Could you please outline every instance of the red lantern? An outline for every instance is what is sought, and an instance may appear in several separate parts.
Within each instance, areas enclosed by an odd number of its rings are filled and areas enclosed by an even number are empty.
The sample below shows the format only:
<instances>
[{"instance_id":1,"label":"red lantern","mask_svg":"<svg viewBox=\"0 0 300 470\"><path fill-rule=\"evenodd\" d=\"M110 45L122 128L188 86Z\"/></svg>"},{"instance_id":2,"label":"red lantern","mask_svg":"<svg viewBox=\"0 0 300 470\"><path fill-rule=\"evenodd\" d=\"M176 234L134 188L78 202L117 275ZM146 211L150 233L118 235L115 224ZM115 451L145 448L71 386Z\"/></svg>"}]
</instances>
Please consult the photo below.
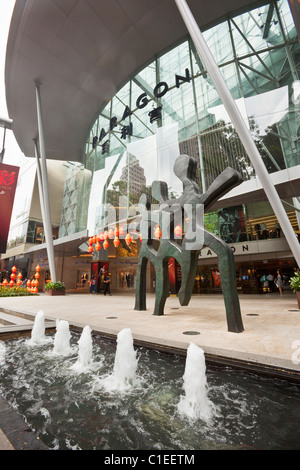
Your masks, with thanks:
<instances>
[{"instance_id":1,"label":"red lantern","mask_svg":"<svg viewBox=\"0 0 300 470\"><path fill-rule=\"evenodd\" d=\"M108 231L108 235L111 240L114 236L114 231L115 230L111 229Z\"/></svg>"},{"instance_id":2,"label":"red lantern","mask_svg":"<svg viewBox=\"0 0 300 470\"><path fill-rule=\"evenodd\" d=\"M38 272L36 272L34 277L36 278L34 279L39 279L40 275Z\"/></svg>"},{"instance_id":3,"label":"red lantern","mask_svg":"<svg viewBox=\"0 0 300 470\"><path fill-rule=\"evenodd\" d=\"M20 271L17 276L18 279L22 279L22 274Z\"/></svg>"},{"instance_id":4,"label":"red lantern","mask_svg":"<svg viewBox=\"0 0 300 470\"><path fill-rule=\"evenodd\" d=\"M115 238L113 243L116 248L119 246L120 242L119 238L117 237Z\"/></svg>"},{"instance_id":5,"label":"red lantern","mask_svg":"<svg viewBox=\"0 0 300 470\"><path fill-rule=\"evenodd\" d=\"M31 282L29 279L26 284L28 288L31 286Z\"/></svg>"},{"instance_id":6,"label":"red lantern","mask_svg":"<svg viewBox=\"0 0 300 470\"><path fill-rule=\"evenodd\" d=\"M103 243L103 247L106 251L107 247L108 249L109 243L106 238L105 241Z\"/></svg>"},{"instance_id":7,"label":"red lantern","mask_svg":"<svg viewBox=\"0 0 300 470\"><path fill-rule=\"evenodd\" d=\"M7 279L4 279L2 284L3 284L4 287L6 287L8 283Z\"/></svg>"},{"instance_id":8,"label":"red lantern","mask_svg":"<svg viewBox=\"0 0 300 470\"><path fill-rule=\"evenodd\" d=\"M160 225L156 225L156 227L154 231L154 236L156 239L160 239L161 237L161 230L159 226Z\"/></svg>"},{"instance_id":9,"label":"red lantern","mask_svg":"<svg viewBox=\"0 0 300 470\"><path fill-rule=\"evenodd\" d=\"M174 230L175 236L178 238L180 238L182 234L182 229L180 225L177 225Z\"/></svg>"},{"instance_id":10,"label":"red lantern","mask_svg":"<svg viewBox=\"0 0 300 470\"><path fill-rule=\"evenodd\" d=\"M92 253L93 251L93 246L91 245L89 245L88 250L89 253Z\"/></svg>"},{"instance_id":11,"label":"red lantern","mask_svg":"<svg viewBox=\"0 0 300 470\"><path fill-rule=\"evenodd\" d=\"M128 246L130 245L132 241L131 237L129 233L128 232L125 238L125 241Z\"/></svg>"},{"instance_id":12,"label":"red lantern","mask_svg":"<svg viewBox=\"0 0 300 470\"><path fill-rule=\"evenodd\" d=\"M93 237L90 237L89 240L89 244L92 245L93 243Z\"/></svg>"},{"instance_id":13,"label":"red lantern","mask_svg":"<svg viewBox=\"0 0 300 470\"><path fill-rule=\"evenodd\" d=\"M119 237L120 232L118 228L116 226L115 233L115 237Z\"/></svg>"},{"instance_id":14,"label":"red lantern","mask_svg":"<svg viewBox=\"0 0 300 470\"><path fill-rule=\"evenodd\" d=\"M12 280L15 280L16 278L16 274L13 272L10 276Z\"/></svg>"},{"instance_id":15,"label":"red lantern","mask_svg":"<svg viewBox=\"0 0 300 470\"><path fill-rule=\"evenodd\" d=\"M11 269L14 274L17 270L17 267L15 266L13 266L12 269Z\"/></svg>"},{"instance_id":16,"label":"red lantern","mask_svg":"<svg viewBox=\"0 0 300 470\"><path fill-rule=\"evenodd\" d=\"M41 268L38 264L36 267L36 272L38 272L42 269Z\"/></svg>"},{"instance_id":17,"label":"red lantern","mask_svg":"<svg viewBox=\"0 0 300 470\"><path fill-rule=\"evenodd\" d=\"M97 241L95 247L96 251L99 251L101 248L101 243L100 245L99 241Z\"/></svg>"},{"instance_id":18,"label":"red lantern","mask_svg":"<svg viewBox=\"0 0 300 470\"><path fill-rule=\"evenodd\" d=\"M99 241L104 241L104 234L102 231L99 236Z\"/></svg>"},{"instance_id":19,"label":"red lantern","mask_svg":"<svg viewBox=\"0 0 300 470\"><path fill-rule=\"evenodd\" d=\"M9 283L10 287L13 287L15 283L14 280L11 280Z\"/></svg>"},{"instance_id":20,"label":"red lantern","mask_svg":"<svg viewBox=\"0 0 300 470\"><path fill-rule=\"evenodd\" d=\"M22 282L19 278L16 283L17 286L20 287L22 283Z\"/></svg>"}]
</instances>

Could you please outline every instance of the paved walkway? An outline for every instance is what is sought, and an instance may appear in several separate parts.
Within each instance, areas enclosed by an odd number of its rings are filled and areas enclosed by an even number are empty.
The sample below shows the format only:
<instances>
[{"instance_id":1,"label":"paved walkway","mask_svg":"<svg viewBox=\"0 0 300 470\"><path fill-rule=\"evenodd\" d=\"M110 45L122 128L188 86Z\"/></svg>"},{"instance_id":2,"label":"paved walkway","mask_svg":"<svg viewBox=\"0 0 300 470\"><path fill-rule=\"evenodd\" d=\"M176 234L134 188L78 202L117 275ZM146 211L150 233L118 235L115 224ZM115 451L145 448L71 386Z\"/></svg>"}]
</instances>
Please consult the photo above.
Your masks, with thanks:
<instances>
[{"instance_id":1,"label":"paved walkway","mask_svg":"<svg viewBox=\"0 0 300 470\"><path fill-rule=\"evenodd\" d=\"M201 346L209 358L232 361L242 361L280 370L285 369L300 376L300 317L300 313L295 296L290 293L281 297L277 294L255 295L241 295L240 300L244 329L243 333L232 333L227 331L224 302L222 295L209 295L193 296L188 307L181 307L176 296L167 298L164 316L153 316L154 295L147 294L147 311L134 311L134 293L131 294L115 294L111 296L82 294L69 294L51 297L42 294L36 297L0 298L0 310L23 312L24 316L28 314L35 315L39 310L43 310L46 318L53 320L58 318L67 320L71 325L81 327L88 325L95 331L114 336L123 328L130 328L136 343L150 343L162 347L185 351L191 341ZM0 323L0 341L2 331L6 330L8 326ZM185 334L191 332L196 334Z\"/></svg>"}]
</instances>

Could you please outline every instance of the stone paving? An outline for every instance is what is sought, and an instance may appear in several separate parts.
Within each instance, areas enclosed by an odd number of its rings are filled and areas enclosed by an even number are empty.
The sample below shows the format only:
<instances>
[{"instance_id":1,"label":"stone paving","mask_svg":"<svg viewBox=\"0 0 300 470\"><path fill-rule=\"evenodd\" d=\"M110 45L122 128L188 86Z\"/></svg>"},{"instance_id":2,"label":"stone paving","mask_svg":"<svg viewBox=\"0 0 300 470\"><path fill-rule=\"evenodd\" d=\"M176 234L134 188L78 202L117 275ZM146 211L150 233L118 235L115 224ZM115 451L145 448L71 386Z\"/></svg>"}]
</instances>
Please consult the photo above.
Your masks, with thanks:
<instances>
[{"instance_id":1,"label":"stone paving","mask_svg":"<svg viewBox=\"0 0 300 470\"><path fill-rule=\"evenodd\" d=\"M297 355L296 346L300 339L300 313L295 296L290 294L281 297L277 294L255 295L241 295L240 300L244 329L242 333L227 332L227 328L224 303L222 295L211 295L193 296L188 306L181 307L176 296L168 297L164 316L153 316L154 295L147 295L147 311L134 311L134 295L115 294L111 296L82 294L82 295L71 294L51 297L42 294L35 297L22 297L0 298L0 334L10 327L1 322L1 315L19 311L25 318L16 319L19 324L17 329L33 323L34 317L39 310L43 310L46 318L50 320L65 319L72 325L83 328L86 324L96 331L115 336L122 328L130 328L135 340L168 346L185 350L191 341L202 347L207 354L223 355L233 359L249 360L282 367L299 372L300 366L295 359ZM186 332L198 333L187 336Z\"/></svg>"}]
</instances>

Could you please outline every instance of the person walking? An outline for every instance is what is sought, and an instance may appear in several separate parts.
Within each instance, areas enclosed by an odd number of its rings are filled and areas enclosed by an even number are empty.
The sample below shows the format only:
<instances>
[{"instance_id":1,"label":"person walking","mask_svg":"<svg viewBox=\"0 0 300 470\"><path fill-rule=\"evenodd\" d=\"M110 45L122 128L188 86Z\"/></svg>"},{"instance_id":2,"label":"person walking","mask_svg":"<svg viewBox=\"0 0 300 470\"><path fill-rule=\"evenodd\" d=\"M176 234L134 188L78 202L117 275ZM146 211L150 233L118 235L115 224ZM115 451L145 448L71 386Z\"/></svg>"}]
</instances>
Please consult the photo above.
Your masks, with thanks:
<instances>
[{"instance_id":1,"label":"person walking","mask_svg":"<svg viewBox=\"0 0 300 470\"><path fill-rule=\"evenodd\" d=\"M96 290L96 281L94 277L93 276L90 282L90 293L91 295L94 291L95 295L97 293Z\"/></svg>"},{"instance_id":2,"label":"person walking","mask_svg":"<svg viewBox=\"0 0 300 470\"><path fill-rule=\"evenodd\" d=\"M275 282L276 287L279 289L279 292L281 296L283 295L283 291L284 281L283 276L280 270L278 268L276 277Z\"/></svg>"},{"instance_id":3,"label":"person walking","mask_svg":"<svg viewBox=\"0 0 300 470\"><path fill-rule=\"evenodd\" d=\"M104 294L105 296L107 292L110 296L111 294L110 290L110 286L111 280L109 274L107 274L104 279Z\"/></svg>"}]
</instances>

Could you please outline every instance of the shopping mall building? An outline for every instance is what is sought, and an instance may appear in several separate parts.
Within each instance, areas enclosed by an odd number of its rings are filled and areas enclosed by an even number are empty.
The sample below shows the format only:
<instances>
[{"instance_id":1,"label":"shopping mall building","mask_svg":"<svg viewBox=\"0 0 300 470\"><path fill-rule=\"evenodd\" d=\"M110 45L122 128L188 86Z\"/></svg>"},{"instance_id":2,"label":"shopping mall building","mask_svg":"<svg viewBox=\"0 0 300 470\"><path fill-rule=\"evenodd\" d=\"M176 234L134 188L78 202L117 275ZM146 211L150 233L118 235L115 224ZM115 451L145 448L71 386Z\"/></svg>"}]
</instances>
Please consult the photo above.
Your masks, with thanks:
<instances>
[{"instance_id":1,"label":"shopping mall building","mask_svg":"<svg viewBox=\"0 0 300 470\"><path fill-rule=\"evenodd\" d=\"M9 270L14 264L29 277L39 263L42 275L40 285L51 276L64 282L69 290L85 291L92 276L96 276L99 289L103 271L111 272L112 289L134 289L141 240L137 228L140 195L147 193L150 197L153 180L167 182L170 199L182 194L182 183L173 173L174 163L179 154L187 154L197 160L197 182L203 194L228 165L242 174L243 182L216 201L204 216L205 227L230 244L234 253L239 292L262 292L261 276L275 273L278 267L288 277L297 265L294 254L278 221L277 214L237 131L182 17L175 0L16 0L8 39L5 76L8 113L13 122L13 132L21 149L28 159L20 173L7 249L1 257L1 271ZM217 0L211 1L187 0L195 20L259 152L271 183L276 189L295 235L299 237L300 213L300 54L298 11L299 0L258 1L236 0ZM220 291L217 257L208 247L202 247L194 293ZM171 259L169 263L172 292L176 293L180 284L180 266ZM90 238L118 227L120 244L115 243L115 234L107 240L108 248ZM155 290L155 276L153 267L149 262L147 290ZM128 246L122 234L130 231L132 241Z\"/></svg>"}]
</instances>

